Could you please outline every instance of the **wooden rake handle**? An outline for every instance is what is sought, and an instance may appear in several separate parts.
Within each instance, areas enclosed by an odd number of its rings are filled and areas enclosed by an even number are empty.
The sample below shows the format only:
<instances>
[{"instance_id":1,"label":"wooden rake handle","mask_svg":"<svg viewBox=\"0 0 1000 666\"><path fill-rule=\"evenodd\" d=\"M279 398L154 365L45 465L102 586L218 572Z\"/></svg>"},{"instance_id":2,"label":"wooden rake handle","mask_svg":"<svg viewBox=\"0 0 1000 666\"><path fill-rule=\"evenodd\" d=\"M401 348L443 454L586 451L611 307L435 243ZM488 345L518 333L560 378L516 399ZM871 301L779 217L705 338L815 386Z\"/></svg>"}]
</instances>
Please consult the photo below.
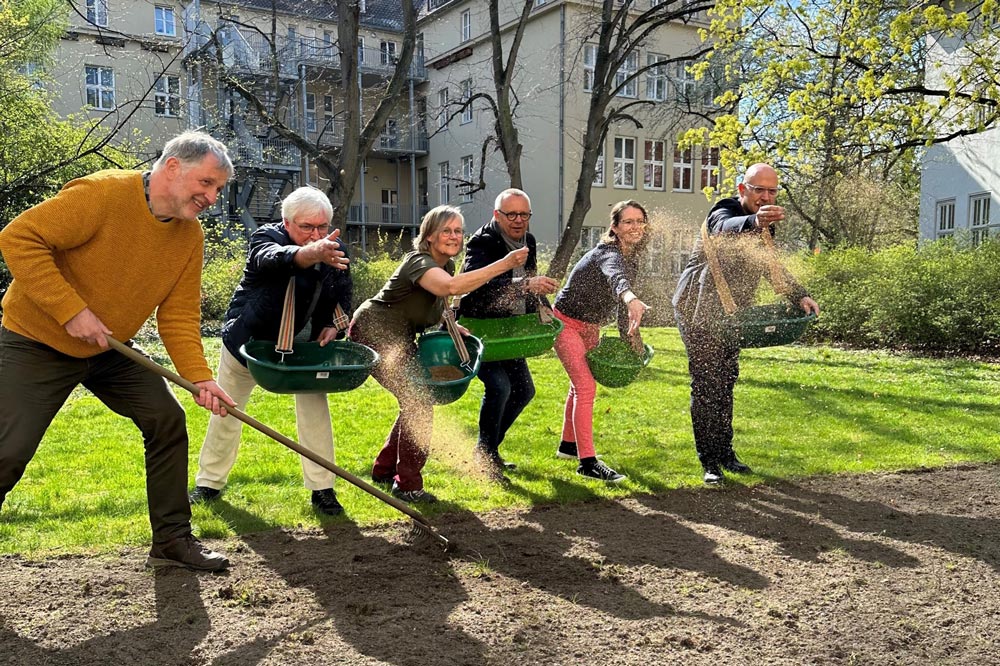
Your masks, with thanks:
<instances>
[{"instance_id":1,"label":"wooden rake handle","mask_svg":"<svg viewBox=\"0 0 1000 666\"><path fill-rule=\"evenodd\" d=\"M234 407L226 406L228 414L328 470L334 474L403 513L419 524L447 549L451 543L446 538L436 532L425 517L400 500L375 487L325 458L307 449L291 439L240 410ZM201 391L196 385L162 366L112 337L106 336L111 347L135 362L190 392L195 396L199 396Z\"/></svg>"}]
</instances>

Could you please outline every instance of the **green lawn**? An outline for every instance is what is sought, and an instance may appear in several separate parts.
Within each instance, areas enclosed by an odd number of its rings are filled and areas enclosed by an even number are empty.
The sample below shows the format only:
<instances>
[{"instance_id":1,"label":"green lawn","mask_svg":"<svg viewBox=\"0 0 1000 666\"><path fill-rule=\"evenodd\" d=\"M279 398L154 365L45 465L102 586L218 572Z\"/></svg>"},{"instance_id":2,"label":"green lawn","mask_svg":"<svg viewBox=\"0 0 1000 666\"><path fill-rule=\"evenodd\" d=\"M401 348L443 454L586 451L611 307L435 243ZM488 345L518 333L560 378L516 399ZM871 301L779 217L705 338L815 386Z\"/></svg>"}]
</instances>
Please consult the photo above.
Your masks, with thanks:
<instances>
[{"instance_id":1,"label":"green lawn","mask_svg":"<svg viewBox=\"0 0 1000 666\"><path fill-rule=\"evenodd\" d=\"M770 478L932 466L1000 458L997 366L964 360L934 360L884 353L795 346L744 351L736 396L736 450L759 474L732 482L754 483ZM599 389L595 413L596 446L609 464L630 476L627 482L612 488L576 476L574 462L555 459L568 380L553 354L530 360L538 394L511 431L501 451L519 465L512 488L503 489L481 478L470 463L482 386L476 380L461 401L435 409L434 449L425 472L426 486L444 501L426 512L471 511L657 492L702 483L690 429L686 359L675 329L650 329L643 338L657 349L654 360L637 382L623 389ZM22 481L9 496L0 515L0 552L37 557L63 553L110 552L123 545L139 545L149 542L140 436L131 423L112 414L91 395L79 390L55 420ZM241 451L222 502L194 508L195 530L202 537L220 537L275 528L316 527L330 521L312 512L302 483L298 455L246 426ZM371 462L395 416L395 400L370 379L360 389L330 396L338 464L367 480ZM341 480L337 487L348 516L342 519L365 525L400 520L401 514ZM268 394L258 389L246 412L295 439L293 396ZM189 415L191 477L192 481L208 415L178 388ZM214 367L219 342L211 338L205 342Z\"/></svg>"}]
</instances>

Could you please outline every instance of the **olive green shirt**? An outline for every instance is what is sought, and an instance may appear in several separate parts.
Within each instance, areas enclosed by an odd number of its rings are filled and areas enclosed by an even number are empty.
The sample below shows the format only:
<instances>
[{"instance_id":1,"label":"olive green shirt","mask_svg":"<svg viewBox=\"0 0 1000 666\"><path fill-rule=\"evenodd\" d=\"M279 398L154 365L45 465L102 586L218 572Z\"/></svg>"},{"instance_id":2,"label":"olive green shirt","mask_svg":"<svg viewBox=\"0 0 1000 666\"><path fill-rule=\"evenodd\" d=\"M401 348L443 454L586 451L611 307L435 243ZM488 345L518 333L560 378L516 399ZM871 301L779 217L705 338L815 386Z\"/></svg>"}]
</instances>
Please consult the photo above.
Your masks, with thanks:
<instances>
[{"instance_id":1,"label":"olive green shirt","mask_svg":"<svg viewBox=\"0 0 1000 666\"><path fill-rule=\"evenodd\" d=\"M384 333L406 333L410 339L426 328L439 323L446 301L419 286L418 282L430 268L440 267L429 253L414 251L408 253L377 295L362 306L369 330L378 330ZM452 276L455 272L455 262L449 259L443 268Z\"/></svg>"}]
</instances>

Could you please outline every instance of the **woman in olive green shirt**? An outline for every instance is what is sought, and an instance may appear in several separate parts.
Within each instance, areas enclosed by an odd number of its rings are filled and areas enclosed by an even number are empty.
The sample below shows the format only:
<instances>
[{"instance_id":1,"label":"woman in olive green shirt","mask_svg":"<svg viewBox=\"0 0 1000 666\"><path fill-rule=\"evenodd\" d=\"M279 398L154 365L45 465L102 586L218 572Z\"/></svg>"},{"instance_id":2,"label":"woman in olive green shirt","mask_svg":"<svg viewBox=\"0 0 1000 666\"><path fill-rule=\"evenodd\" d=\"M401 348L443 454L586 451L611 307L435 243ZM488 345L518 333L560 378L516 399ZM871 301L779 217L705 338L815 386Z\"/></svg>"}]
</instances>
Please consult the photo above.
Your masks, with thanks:
<instances>
[{"instance_id":1,"label":"woman in olive green shirt","mask_svg":"<svg viewBox=\"0 0 1000 666\"><path fill-rule=\"evenodd\" d=\"M462 251L464 219L459 208L439 205L424 216L414 247L375 297L364 302L355 312L349 333L352 340L369 346L380 354L380 361L372 373L373 377L396 397L400 411L384 445L374 462L371 478L378 483L392 483L391 494L406 502L434 502L437 498L423 490L421 471L427 459L433 424L433 403L415 381L423 372L416 359L415 337L424 329L439 323L449 297L470 292L495 277L524 264L528 253L527 247L512 251L503 258L485 267L455 276L454 258Z\"/></svg>"}]
</instances>

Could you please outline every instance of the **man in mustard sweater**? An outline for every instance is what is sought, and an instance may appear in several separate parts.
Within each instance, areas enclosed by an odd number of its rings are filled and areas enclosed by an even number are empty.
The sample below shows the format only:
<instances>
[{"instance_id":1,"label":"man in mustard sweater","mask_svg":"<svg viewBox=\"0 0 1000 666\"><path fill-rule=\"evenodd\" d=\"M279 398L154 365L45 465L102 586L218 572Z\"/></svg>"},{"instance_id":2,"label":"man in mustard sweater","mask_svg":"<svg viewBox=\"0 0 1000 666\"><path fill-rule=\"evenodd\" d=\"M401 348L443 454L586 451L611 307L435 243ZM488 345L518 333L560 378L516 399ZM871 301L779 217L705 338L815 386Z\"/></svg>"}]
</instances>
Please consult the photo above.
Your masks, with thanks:
<instances>
[{"instance_id":1,"label":"man in mustard sweater","mask_svg":"<svg viewBox=\"0 0 1000 666\"><path fill-rule=\"evenodd\" d=\"M14 279L2 301L3 316L0 328L0 505L22 476L52 419L75 387L81 383L115 412L131 419L141 430L144 439L148 506L153 538L147 566L181 566L201 570L222 570L229 565L227 558L204 547L191 533L191 513L186 492L188 445L184 410L163 379L109 348L106 336L128 341L155 310L159 334L178 373L201 388L197 403L219 415L233 401L215 382L204 355L200 333L200 285L204 234L196 217L213 204L234 171L225 146L204 133L186 132L168 142L150 172L106 170L69 182L57 195L19 215L0 232L0 249Z\"/></svg>"}]
</instances>

